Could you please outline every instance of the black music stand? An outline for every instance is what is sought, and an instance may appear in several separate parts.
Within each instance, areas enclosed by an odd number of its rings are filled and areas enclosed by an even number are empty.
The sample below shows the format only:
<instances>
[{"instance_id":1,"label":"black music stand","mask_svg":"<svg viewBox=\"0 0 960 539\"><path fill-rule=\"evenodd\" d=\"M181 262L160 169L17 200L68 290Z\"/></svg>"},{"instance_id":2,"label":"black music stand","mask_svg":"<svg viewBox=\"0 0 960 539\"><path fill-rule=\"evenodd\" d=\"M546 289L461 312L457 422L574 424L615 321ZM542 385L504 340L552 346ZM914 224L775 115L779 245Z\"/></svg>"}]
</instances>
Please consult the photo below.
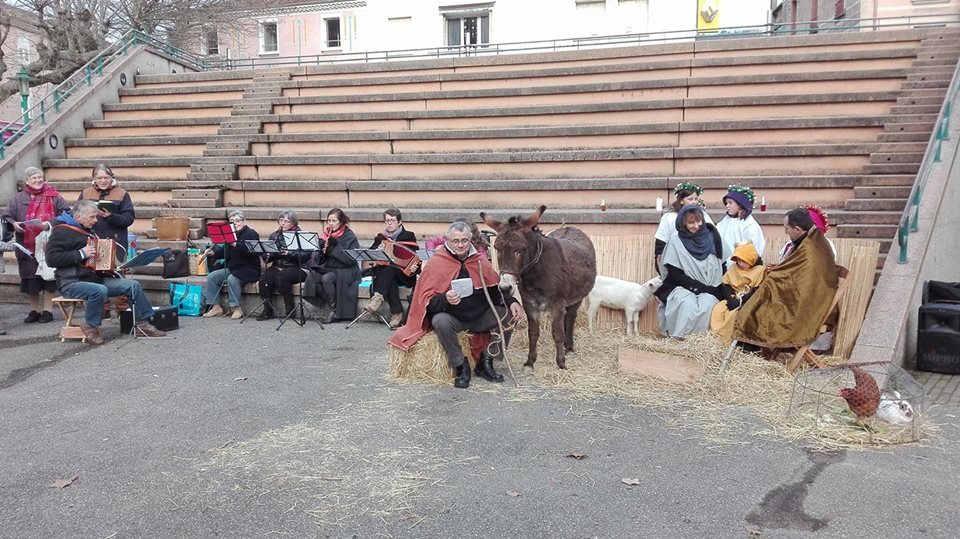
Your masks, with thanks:
<instances>
[{"instance_id":1,"label":"black music stand","mask_svg":"<svg viewBox=\"0 0 960 539\"><path fill-rule=\"evenodd\" d=\"M245 240L245 244L250 252L258 253L261 255L280 253L281 249L278 240ZM267 302L272 301L272 297L263 299L256 307L245 315L241 321L241 324L254 314L260 314L262 309Z\"/></svg>"},{"instance_id":2,"label":"black music stand","mask_svg":"<svg viewBox=\"0 0 960 539\"><path fill-rule=\"evenodd\" d=\"M387 254L381 249L345 249L344 253L359 264L363 262L385 262L390 263L391 261ZM372 313L389 329L393 329L383 315L378 312L373 312L363 308L359 314L344 328L348 329L366 315Z\"/></svg>"},{"instance_id":3,"label":"black music stand","mask_svg":"<svg viewBox=\"0 0 960 539\"><path fill-rule=\"evenodd\" d=\"M308 252L312 253L320 250L320 239L319 234L315 232L295 231L284 231L282 234L282 243L287 251L292 252L304 253ZM289 319L303 328L308 319L304 305L303 294L303 288L301 284L301 290L298 296L298 302L296 307L286 314L276 329L278 331ZM311 311L309 318L317 322L321 329L324 329L323 324L317 316ZM302 273L304 269L302 260L298 256L298 268ZM299 311L299 318L293 315Z\"/></svg>"}]
</instances>

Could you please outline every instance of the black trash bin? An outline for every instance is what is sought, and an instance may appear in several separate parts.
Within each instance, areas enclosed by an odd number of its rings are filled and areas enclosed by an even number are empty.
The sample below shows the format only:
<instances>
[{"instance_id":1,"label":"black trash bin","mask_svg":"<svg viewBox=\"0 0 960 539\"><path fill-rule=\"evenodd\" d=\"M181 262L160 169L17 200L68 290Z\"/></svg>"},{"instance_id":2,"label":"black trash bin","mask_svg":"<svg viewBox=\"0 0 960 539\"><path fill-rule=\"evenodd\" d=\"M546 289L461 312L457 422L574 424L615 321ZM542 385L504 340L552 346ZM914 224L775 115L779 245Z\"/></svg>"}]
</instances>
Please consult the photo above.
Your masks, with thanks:
<instances>
[{"instance_id":1,"label":"black trash bin","mask_svg":"<svg viewBox=\"0 0 960 539\"><path fill-rule=\"evenodd\" d=\"M917 344L917 370L948 374L960 374L960 283L950 283L935 281L929 281L924 284L923 303L919 309Z\"/></svg>"}]
</instances>

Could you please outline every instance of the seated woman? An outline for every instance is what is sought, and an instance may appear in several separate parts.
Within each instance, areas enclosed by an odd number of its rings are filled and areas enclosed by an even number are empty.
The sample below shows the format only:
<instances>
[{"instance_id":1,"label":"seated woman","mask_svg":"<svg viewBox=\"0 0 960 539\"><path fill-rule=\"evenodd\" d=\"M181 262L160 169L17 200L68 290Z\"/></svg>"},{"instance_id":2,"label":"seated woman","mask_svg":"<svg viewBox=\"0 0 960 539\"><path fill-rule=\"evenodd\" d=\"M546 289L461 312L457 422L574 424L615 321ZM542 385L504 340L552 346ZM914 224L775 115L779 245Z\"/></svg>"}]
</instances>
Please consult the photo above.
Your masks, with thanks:
<instances>
[{"instance_id":1,"label":"seated woman","mask_svg":"<svg viewBox=\"0 0 960 539\"><path fill-rule=\"evenodd\" d=\"M671 337L682 337L689 334L707 331L712 310L719 299L725 299L719 287L723 272L722 262L726 257L720 235L712 224L704 222L704 214L700 207L692 204L682 207L678 213L675 226L678 232L676 239L667 243L663 256L663 263L665 274L662 285L655 294L661 302L658 313L661 330Z\"/></svg>"},{"instance_id":2,"label":"seated woman","mask_svg":"<svg viewBox=\"0 0 960 539\"><path fill-rule=\"evenodd\" d=\"M304 281L307 274L307 268L312 252L287 252L283 236L284 232L300 231L296 212L287 210L280 213L278 217L279 228L269 236L269 240L278 242L281 249L280 253L271 253L265 256L266 268L263 272L259 285L260 297L265 301L263 311L256 319L261 321L276 318L272 303L272 297L275 289L283 298L285 314L289 314L294 308L293 285Z\"/></svg>"},{"instance_id":3,"label":"seated woman","mask_svg":"<svg viewBox=\"0 0 960 539\"><path fill-rule=\"evenodd\" d=\"M758 256L762 257L765 247L765 237L759 224L752 215L755 196L750 187L739 185L730 185L727 193L723 198L726 214L716 226L727 249L733 249L737 246L749 242L755 246Z\"/></svg>"},{"instance_id":4,"label":"seated woman","mask_svg":"<svg viewBox=\"0 0 960 539\"><path fill-rule=\"evenodd\" d=\"M371 286L372 296L365 309L373 313L377 313L386 299L391 313L389 324L393 329L399 327L403 314L403 309L400 301L399 286L405 286L411 289L415 285L419 268L408 276L400 266L384 264L375 266L364 272L374 277ZM416 236L413 232L406 230L403 225L401 212L396 208L389 208L383 212L385 228L376 237L370 248L375 249L380 248L385 239L399 245L415 252L418 248Z\"/></svg>"},{"instance_id":5,"label":"seated woman","mask_svg":"<svg viewBox=\"0 0 960 539\"><path fill-rule=\"evenodd\" d=\"M703 188L693 182L681 182L673 190L675 198L668 211L662 215L658 228L655 234L655 269L659 275L661 270L663 252L669 240L676 237L677 233L675 224L678 211L684 206L692 204L701 205L700 197L703 193ZM704 218L706 223L713 223L709 215L704 210Z\"/></svg>"},{"instance_id":6,"label":"seated woman","mask_svg":"<svg viewBox=\"0 0 960 539\"><path fill-rule=\"evenodd\" d=\"M337 320L352 319L356 317L359 284L361 279L360 271L356 261L349 257L343 250L359 248L358 238L349 227L350 220L340 208L334 208L327 213L326 224L321 239L322 246L313 269L319 274L323 293L331 310L325 323L332 323Z\"/></svg>"},{"instance_id":7,"label":"seated woman","mask_svg":"<svg viewBox=\"0 0 960 539\"><path fill-rule=\"evenodd\" d=\"M735 248L731 259L733 264L724 275L720 288L726 300L718 302L713 309L710 321L710 330L722 338L725 344L730 342L737 311L748 301L764 278L766 271L760 260L756 249L752 243L746 243Z\"/></svg>"},{"instance_id":8,"label":"seated woman","mask_svg":"<svg viewBox=\"0 0 960 539\"><path fill-rule=\"evenodd\" d=\"M242 288L244 284L258 281L261 276L261 261L259 255L250 251L246 244L247 240L260 240L260 235L246 224L244 211L237 209L228 211L228 218L234 229L237 241L235 243L219 244L207 249L203 255L215 259L224 258L227 267L210 272L206 277L205 303L209 310L202 316L211 317L232 314L233 319L242 318L243 314L241 306ZM226 281L228 296L228 310L224 311L219 304L219 293Z\"/></svg>"}]
</instances>

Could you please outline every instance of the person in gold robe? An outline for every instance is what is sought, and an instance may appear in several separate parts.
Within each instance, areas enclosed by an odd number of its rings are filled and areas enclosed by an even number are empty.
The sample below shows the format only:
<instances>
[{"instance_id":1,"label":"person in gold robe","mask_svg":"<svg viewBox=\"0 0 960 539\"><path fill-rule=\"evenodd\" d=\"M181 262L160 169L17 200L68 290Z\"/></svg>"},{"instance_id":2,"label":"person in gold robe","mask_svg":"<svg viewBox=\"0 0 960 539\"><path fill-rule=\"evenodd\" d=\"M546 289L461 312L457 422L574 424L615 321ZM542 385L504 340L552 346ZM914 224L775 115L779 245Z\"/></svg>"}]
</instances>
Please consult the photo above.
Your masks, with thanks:
<instances>
[{"instance_id":1,"label":"person in gold robe","mask_svg":"<svg viewBox=\"0 0 960 539\"><path fill-rule=\"evenodd\" d=\"M764 278L766 273L764 266L759 263L760 259L755 246L749 242L738 246L734 251L731 260L734 264L727 270L722 279L720 287L727 299L719 302L715 305L711 314L710 325L710 330L722 338L725 344L729 344L732 334L737 311L742 307L753 294Z\"/></svg>"}]
</instances>

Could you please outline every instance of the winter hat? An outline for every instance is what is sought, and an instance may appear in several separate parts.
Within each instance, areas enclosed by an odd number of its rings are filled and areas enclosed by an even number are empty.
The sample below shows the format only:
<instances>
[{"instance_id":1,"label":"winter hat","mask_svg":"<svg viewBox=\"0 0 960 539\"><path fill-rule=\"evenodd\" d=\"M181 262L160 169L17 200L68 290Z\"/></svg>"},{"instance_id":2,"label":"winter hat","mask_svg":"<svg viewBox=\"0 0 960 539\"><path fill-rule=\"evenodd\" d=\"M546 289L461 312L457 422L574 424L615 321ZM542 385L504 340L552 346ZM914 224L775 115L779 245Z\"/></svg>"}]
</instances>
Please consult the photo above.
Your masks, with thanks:
<instances>
[{"instance_id":1,"label":"winter hat","mask_svg":"<svg viewBox=\"0 0 960 539\"><path fill-rule=\"evenodd\" d=\"M753 211L753 206L755 198L754 194L751 188L743 185L736 184L728 186L728 193L723 197L722 201L725 203L728 198L734 200L745 212L748 217Z\"/></svg>"}]
</instances>

